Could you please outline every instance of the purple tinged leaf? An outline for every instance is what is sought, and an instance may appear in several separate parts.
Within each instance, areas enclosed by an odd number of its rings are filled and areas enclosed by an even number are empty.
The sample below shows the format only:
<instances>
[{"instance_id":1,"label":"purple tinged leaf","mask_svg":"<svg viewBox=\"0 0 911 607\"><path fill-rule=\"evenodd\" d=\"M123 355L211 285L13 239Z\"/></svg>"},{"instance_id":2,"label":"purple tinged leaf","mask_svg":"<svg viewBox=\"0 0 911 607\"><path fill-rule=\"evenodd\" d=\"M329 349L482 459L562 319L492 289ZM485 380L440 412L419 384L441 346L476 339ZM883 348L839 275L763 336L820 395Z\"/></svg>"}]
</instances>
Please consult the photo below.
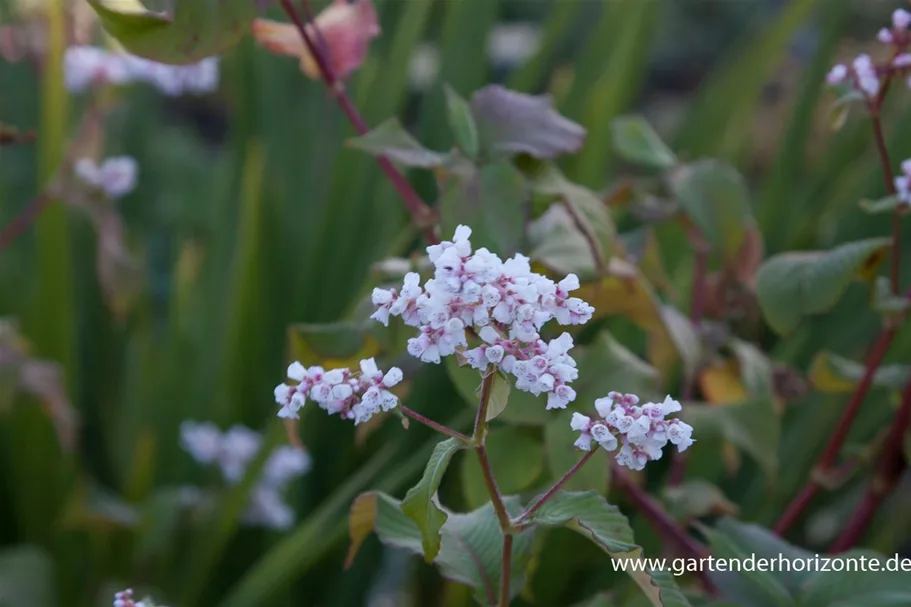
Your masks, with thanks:
<instances>
[{"instance_id":1,"label":"purple tinged leaf","mask_svg":"<svg viewBox=\"0 0 911 607\"><path fill-rule=\"evenodd\" d=\"M534 96L516 92L497 85L490 85L475 92L471 100L471 106L483 146L489 151L513 153L525 153L540 159L548 159L577 151L583 144L586 134L582 126L560 115L553 107L552 99L548 96Z\"/></svg>"}]
</instances>

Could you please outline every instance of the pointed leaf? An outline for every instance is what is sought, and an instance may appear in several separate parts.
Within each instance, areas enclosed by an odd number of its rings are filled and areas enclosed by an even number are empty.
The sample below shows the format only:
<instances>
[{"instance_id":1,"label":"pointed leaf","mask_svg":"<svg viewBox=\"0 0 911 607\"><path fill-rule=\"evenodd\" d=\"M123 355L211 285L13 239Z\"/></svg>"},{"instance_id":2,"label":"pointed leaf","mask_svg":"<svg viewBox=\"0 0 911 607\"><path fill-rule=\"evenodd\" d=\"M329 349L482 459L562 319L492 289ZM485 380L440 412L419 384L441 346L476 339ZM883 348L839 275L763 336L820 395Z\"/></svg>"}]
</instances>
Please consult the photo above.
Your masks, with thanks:
<instances>
[{"instance_id":1,"label":"pointed leaf","mask_svg":"<svg viewBox=\"0 0 911 607\"><path fill-rule=\"evenodd\" d=\"M757 277L757 293L759 302L767 322L776 332L783 334L790 333L798 324L803 316L822 313L834 306L855 276L869 275L882 260L891 242L889 238L874 238L845 244L828 251L793 252L776 255L766 261L759 270Z\"/></svg>"},{"instance_id":2,"label":"pointed leaf","mask_svg":"<svg viewBox=\"0 0 911 607\"><path fill-rule=\"evenodd\" d=\"M559 415L545 426L545 437L546 457L550 474L553 479L558 479L577 463L582 455L573 443L578 437L578 432L572 429L569 422L569 416ZM610 468L607 456L603 453L597 453L563 485L564 489L570 491L594 491L602 494L606 493L610 484Z\"/></svg>"},{"instance_id":3,"label":"pointed leaf","mask_svg":"<svg viewBox=\"0 0 911 607\"><path fill-rule=\"evenodd\" d=\"M560 491L527 520L532 523L550 526L565 526L587 537L618 562L619 567L632 577L654 607L689 607L689 602L677 587L672 575L667 572L648 569L642 555L643 549L634 543L632 530L627 519L615 506L608 504L603 497L593 492L576 493Z\"/></svg>"},{"instance_id":4,"label":"pointed leaf","mask_svg":"<svg viewBox=\"0 0 911 607\"><path fill-rule=\"evenodd\" d=\"M696 225L715 250L726 259L736 254L744 241L746 229L751 219L750 205L745 182L739 172L731 165L713 160L703 160L679 168L670 175L670 187L685 213Z\"/></svg>"},{"instance_id":5,"label":"pointed leaf","mask_svg":"<svg viewBox=\"0 0 911 607\"><path fill-rule=\"evenodd\" d=\"M475 158L478 154L480 145L478 131L468 102L457 93L452 87L447 84L445 90L447 109L447 116L450 128L458 146L469 158Z\"/></svg>"},{"instance_id":6,"label":"pointed leaf","mask_svg":"<svg viewBox=\"0 0 911 607\"><path fill-rule=\"evenodd\" d=\"M497 519L490 503L467 514L448 513L448 518L442 529L441 548L434 561L444 577L470 586L475 589L478 601L485 605L495 605L500 581L503 544ZM384 544L402 548L415 554L422 554L421 534L416 524L402 512L398 501L383 493L371 492L361 496L354 502L357 525L352 528L352 542L348 560L353 557L372 525L372 529ZM531 554L532 530L514 536L511 565L511 595L517 595L524 584L525 569ZM506 497L504 502L510 515L516 516L522 511L517 497Z\"/></svg>"},{"instance_id":7,"label":"pointed leaf","mask_svg":"<svg viewBox=\"0 0 911 607\"><path fill-rule=\"evenodd\" d=\"M149 11L137 0L89 0L104 28L130 53L162 63L177 64L195 63L207 57L222 54L246 35L256 14L256 3L248 0L174 0L172 15Z\"/></svg>"},{"instance_id":8,"label":"pointed leaf","mask_svg":"<svg viewBox=\"0 0 911 607\"><path fill-rule=\"evenodd\" d=\"M353 322L340 322L338 323L299 323L288 327L289 356L291 360L298 361L306 366L319 365L329 368L350 367L357 367L360 360L378 355L379 344L375 336L363 326Z\"/></svg>"},{"instance_id":9,"label":"pointed leaf","mask_svg":"<svg viewBox=\"0 0 911 607\"><path fill-rule=\"evenodd\" d=\"M416 523L422 535L423 554L429 563L437 556L440 548L440 531L448 516L435 503L435 496L447 468L454 454L465 446L458 438L451 438L439 443L435 448L428 462L421 480L409 490L401 504L402 512Z\"/></svg>"},{"instance_id":10,"label":"pointed leaf","mask_svg":"<svg viewBox=\"0 0 911 607\"><path fill-rule=\"evenodd\" d=\"M547 96L533 96L509 90L499 85L489 85L473 93L471 107L479 132L483 149L498 153L516 154L525 153L537 158L548 159L579 150L584 140L586 132L581 126L565 118L555 111L551 99Z\"/></svg>"},{"instance_id":11,"label":"pointed leaf","mask_svg":"<svg viewBox=\"0 0 911 607\"><path fill-rule=\"evenodd\" d=\"M393 118L382 123L364 135L346 140L346 145L366 152L374 156L382 156L407 167L430 168L442 165L445 160L444 155L432 151L426 148L410 134L405 129L397 119Z\"/></svg>"},{"instance_id":12,"label":"pointed leaf","mask_svg":"<svg viewBox=\"0 0 911 607\"><path fill-rule=\"evenodd\" d=\"M729 345L737 359L739 366L740 376L750 395L756 397L770 397L774 396L773 371L772 362L760 349L751 343L735 338L730 341Z\"/></svg>"},{"instance_id":13,"label":"pointed leaf","mask_svg":"<svg viewBox=\"0 0 911 607\"><path fill-rule=\"evenodd\" d=\"M677 161L675 155L661 139L644 117L635 115L617 117L611 123L611 133L615 149L625 160L657 169L667 169L673 167Z\"/></svg>"}]
</instances>

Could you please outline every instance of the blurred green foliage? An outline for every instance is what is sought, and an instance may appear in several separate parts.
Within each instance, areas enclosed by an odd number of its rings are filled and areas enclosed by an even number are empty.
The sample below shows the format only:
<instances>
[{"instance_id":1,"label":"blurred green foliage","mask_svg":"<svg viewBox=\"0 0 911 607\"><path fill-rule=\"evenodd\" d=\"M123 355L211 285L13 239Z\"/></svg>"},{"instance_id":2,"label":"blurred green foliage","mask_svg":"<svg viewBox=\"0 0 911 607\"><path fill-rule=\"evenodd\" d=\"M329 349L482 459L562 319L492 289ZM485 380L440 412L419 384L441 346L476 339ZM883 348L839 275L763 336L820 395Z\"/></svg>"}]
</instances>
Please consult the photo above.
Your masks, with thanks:
<instances>
[{"instance_id":1,"label":"blurred green foliage","mask_svg":"<svg viewBox=\"0 0 911 607\"><path fill-rule=\"evenodd\" d=\"M408 255L420 242L402 207L370 157L343 144L353 133L320 84L301 77L296 62L272 57L247 38L223 56L221 90L205 98L166 99L144 86L123 92L104 122L104 152L132 154L140 164L139 188L118 205L140 267L142 289L123 310L112 308L95 271L96 237L85 216L60 203L50 207L26 234L0 253L0 315L18 319L30 359L55 361L62 371L61 385L81 419L76 449L65 449L39 397L8 389L14 380L0 374L0 603L12 607L109 605L113 590L132 585L173 606L365 605L365 596L387 596L393 605L470 605L470 594L368 539L350 571L343 572L347 510L357 493L372 488L400 496L417 480L436 441L429 431L413 424L406 433L392 420L355 443L349 424L305 410L299 433L316 466L291 492L298 525L288 534L247 529L237 522L247 484L228 491L211 518L183 520L175 488L207 480L179 446L178 426L185 418L247 424L282 440L269 396L289 356L289 325L358 319L358 304L376 278L370 266L385 257ZM445 151L456 143L447 127L447 84L464 99L493 79L519 91L552 94L558 111L588 129L583 149L560 160L566 176L609 199L631 168L617 156L611 120L634 111L645 115L680 159L719 158L745 174L751 215L756 216L767 256L795 249L829 249L839 244L889 234L887 217L862 213L857 202L885 196L867 121L854 116L837 133L829 130L823 77L831 64L850 55L852 34L885 18L893 3L810 0L779 2L701 0L507 1L375 0L383 31L348 90L373 126L395 115L429 148ZM745 519L769 525L804 481L845 400L834 390L818 389L789 398L779 423L767 400L740 402L710 416L688 472L717 486ZM41 62L0 60L0 122L39 133L36 143L0 147L0 226L9 223L50 179L85 105L62 88L62 55L67 43L64 0L49 0L39 20ZM828 314L808 317L785 339L754 322L748 338L772 354L778 377L800 378L821 350L858 361L879 326L862 286L852 285ZM608 572L605 555L573 534L557 531L537 544L524 604L567 605L611 587L627 606L620 574ZM645 323L619 315L600 321L617 339L587 345L592 373L637 369L616 379L654 388L654 369L646 364ZM425 365L412 381L404 402L413 409L462 429L471 421L462 386L454 384L444 366ZM663 223L651 235L655 265L667 281L661 297L686 310L694 256L678 226ZM854 478L841 490L820 498L813 514L791 539L816 551L828 544L864 486ZM529 20L542 29L539 50L519 66L494 65L485 50L489 32L503 20ZM566 454L535 455L522 437L550 437L557 429L522 418L509 443L533 453L516 492L541 487L568 466ZM905 485L887 503L866 544L886 554L906 548L911 532ZM862 458L893 411L894 384L882 383L870 395L845 450ZM911 112L900 94L888 111L888 142L894 159L911 156ZM425 90L411 86L409 61L428 42L440 49L439 73ZM450 504L475 507L468 473L447 475L440 490ZM662 543L630 508L625 511L646 554L662 554ZM908 362L911 331L902 327L886 362ZM614 213L622 238L631 237L633 210L620 208ZM437 196L432 178L412 176L427 201ZM0 3L0 27L14 23L9 4ZM607 473L580 482L604 492ZM719 458L731 442L747 457ZM903 247L904 282L911 278L909 247ZM660 487L660 469L649 474L647 489ZM494 465L517 466L506 451ZM704 224L731 219L712 213ZM741 371L752 363L737 351Z\"/></svg>"}]
</instances>

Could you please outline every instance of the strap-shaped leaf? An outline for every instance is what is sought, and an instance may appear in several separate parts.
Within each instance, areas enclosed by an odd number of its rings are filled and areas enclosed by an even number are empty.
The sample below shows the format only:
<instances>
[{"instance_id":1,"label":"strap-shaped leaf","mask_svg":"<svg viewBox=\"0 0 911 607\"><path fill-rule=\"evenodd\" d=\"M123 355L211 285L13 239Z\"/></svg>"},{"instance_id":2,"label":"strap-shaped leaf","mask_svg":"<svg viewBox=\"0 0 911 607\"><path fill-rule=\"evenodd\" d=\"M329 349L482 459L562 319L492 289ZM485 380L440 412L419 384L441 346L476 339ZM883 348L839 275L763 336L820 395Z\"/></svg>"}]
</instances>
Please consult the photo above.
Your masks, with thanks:
<instances>
[{"instance_id":1,"label":"strap-shaped leaf","mask_svg":"<svg viewBox=\"0 0 911 607\"><path fill-rule=\"evenodd\" d=\"M465 446L458 438L451 438L437 444L428 462L421 480L409 490L401 504L401 511L416 523L421 533L424 558L431 563L439 552L441 541L440 531L447 519L447 514L434 502L434 498L447 468L454 454Z\"/></svg>"},{"instance_id":2,"label":"strap-shaped leaf","mask_svg":"<svg viewBox=\"0 0 911 607\"><path fill-rule=\"evenodd\" d=\"M121 0L115 3L110 0L88 0L96 12L104 28L129 52L161 63L178 64L195 63L207 57L223 53L246 35L256 14L257 4L254 0L175 0L172 14L155 13L148 10L137 0Z\"/></svg>"},{"instance_id":3,"label":"strap-shaped leaf","mask_svg":"<svg viewBox=\"0 0 911 607\"><path fill-rule=\"evenodd\" d=\"M489 504L466 514L450 513L442 529L442 539L439 552L433 561L444 577L471 586L479 603L495 606L500 583L503 541L493 506ZM405 549L415 554L423 555L422 534L416 523L402 512L400 502L383 493L371 492L360 495L352 506L349 521L351 540L348 557L350 565L362 542L373 531L384 544ZM514 536L511 565L511 590L514 597L524 586L525 573L531 554L533 529ZM508 497L503 500L510 515L517 516L522 510L517 497Z\"/></svg>"},{"instance_id":4,"label":"strap-shaped leaf","mask_svg":"<svg viewBox=\"0 0 911 607\"><path fill-rule=\"evenodd\" d=\"M605 498L593 492L566 492L560 491L527 520L534 523L550 526L566 526L586 536L616 560L622 562L625 570L639 586L654 607L689 607L690 603L677 587L672 575L668 572L647 569L642 556L643 549L634 543L632 530L627 519L615 506L608 504Z\"/></svg>"},{"instance_id":5,"label":"strap-shaped leaf","mask_svg":"<svg viewBox=\"0 0 911 607\"><path fill-rule=\"evenodd\" d=\"M873 238L844 244L829 251L815 251L782 253L771 258L764 263L757 274L757 292L759 303L768 324L778 333L785 334L796 328L803 316L822 313L833 307L856 275L869 276L883 259L891 241L886 238Z\"/></svg>"}]
</instances>

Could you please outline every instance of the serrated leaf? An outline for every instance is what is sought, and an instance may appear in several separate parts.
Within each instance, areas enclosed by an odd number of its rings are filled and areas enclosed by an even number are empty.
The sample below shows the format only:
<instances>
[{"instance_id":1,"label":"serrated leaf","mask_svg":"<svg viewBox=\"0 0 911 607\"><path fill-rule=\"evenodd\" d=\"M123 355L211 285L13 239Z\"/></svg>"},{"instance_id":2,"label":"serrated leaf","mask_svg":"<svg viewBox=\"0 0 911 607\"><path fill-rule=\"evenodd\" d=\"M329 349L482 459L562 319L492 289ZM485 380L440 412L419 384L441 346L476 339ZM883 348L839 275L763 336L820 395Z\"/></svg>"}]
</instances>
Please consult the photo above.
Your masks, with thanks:
<instances>
[{"instance_id":1,"label":"serrated leaf","mask_svg":"<svg viewBox=\"0 0 911 607\"><path fill-rule=\"evenodd\" d=\"M548 159L576 151L581 147L585 137L585 131L581 126L562 116L554 109L551 98L547 96L534 96L512 91L500 85L489 85L473 93L470 104L479 132L482 149L495 153L517 154L522 153L541 159Z\"/></svg>"},{"instance_id":2,"label":"serrated leaf","mask_svg":"<svg viewBox=\"0 0 911 607\"><path fill-rule=\"evenodd\" d=\"M509 256L517 251L524 235L525 206L529 196L529 188L523 175L511 164L504 162L495 162L477 168L467 163L446 177L439 207L443 234L451 234L459 224L472 227L472 243L476 248L485 247L503 256Z\"/></svg>"},{"instance_id":3,"label":"serrated leaf","mask_svg":"<svg viewBox=\"0 0 911 607\"><path fill-rule=\"evenodd\" d=\"M445 156L426 148L406 130L396 118L390 118L364 135L346 140L347 146L366 152L374 156L382 156L407 167L430 168L441 166L446 160Z\"/></svg>"},{"instance_id":4,"label":"serrated leaf","mask_svg":"<svg viewBox=\"0 0 911 607\"><path fill-rule=\"evenodd\" d=\"M457 93L448 83L444 88L446 99L448 122L456 142L460 149L470 158L477 157L480 145L477 127L468 102Z\"/></svg>"},{"instance_id":5,"label":"serrated leaf","mask_svg":"<svg viewBox=\"0 0 911 607\"><path fill-rule=\"evenodd\" d=\"M659 169L667 169L673 167L678 160L670 149L661 139L644 117L635 115L617 117L612 121L610 127L614 147L623 158L631 162Z\"/></svg>"},{"instance_id":6,"label":"serrated leaf","mask_svg":"<svg viewBox=\"0 0 911 607\"><path fill-rule=\"evenodd\" d=\"M751 212L748 193L743 177L733 166L716 160L703 160L677 168L670 176L670 188L685 213L695 224L714 249L726 259L735 255L744 242L746 230L751 221Z\"/></svg>"},{"instance_id":7,"label":"serrated leaf","mask_svg":"<svg viewBox=\"0 0 911 607\"><path fill-rule=\"evenodd\" d=\"M768 480L774 480L778 471L778 457L777 453L781 434L781 422L776 410L775 403L769 398L756 398L743 401L716 407L694 404L683 409L682 418L694 427L693 435L708 438L718 436L732 443L739 449L751 456L760 466Z\"/></svg>"},{"instance_id":8,"label":"serrated leaf","mask_svg":"<svg viewBox=\"0 0 911 607\"><path fill-rule=\"evenodd\" d=\"M288 337L289 355L291 360L300 361L304 366L319 365L328 368L357 367L360 360L376 356L379 352L379 344L374 335L363 326L353 322L340 322L336 323L298 323L288 327Z\"/></svg>"},{"instance_id":9,"label":"serrated leaf","mask_svg":"<svg viewBox=\"0 0 911 607\"><path fill-rule=\"evenodd\" d=\"M194 63L211 56L222 54L248 33L256 12L256 3L248 0L174 0L171 14L157 13L148 10L137 0L88 0L95 11L103 27L130 53L162 63L177 64Z\"/></svg>"},{"instance_id":10,"label":"serrated leaf","mask_svg":"<svg viewBox=\"0 0 911 607\"><path fill-rule=\"evenodd\" d=\"M848 393L853 391L862 378L865 372L865 365L845 358L828 351L824 350L815 355L809 369L809 379L815 389L825 393ZM899 364L892 364L879 366L873 376L873 386L899 391L903 389L911 378L911 366Z\"/></svg>"},{"instance_id":11,"label":"serrated leaf","mask_svg":"<svg viewBox=\"0 0 911 607\"><path fill-rule=\"evenodd\" d=\"M822 313L834 306L855 276L869 275L882 260L891 242L889 238L874 238L845 244L828 251L814 251L782 253L767 260L757 273L757 293L760 306L770 327L780 334L787 334L797 326L803 316Z\"/></svg>"},{"instance_id":12,"label":"serrated leaf","mask_svg":"<svg viewBox=\"0 0 911 607\"><path fill-rule=\"evenodd\" d=\"M540 440L526 429L515 426L499 426L489 430L486 445L488 459L501 492L505 494L517 494L530 488L540 476L544 467L544 450ZM474 453L466 453L463 457L460 468L460 473L466 504L470 507L477 507L490 501L478 459Z\"/></svg>"},{"instance_id":13,"label":"serrated leaf","mask_svg":"<svg viewBox=\"0 0 911 607\"><path fill-rule=\"evenodd\" d=\"M450 513L442 529L441 547L434 561L443 577L468 585L475 589L477 601L485 605L495 605L500 581L503 544L497 518L490 503L467 514ZM349 562L356 554L358 548L372 529L384 544L401 548L418 555L422 554L421 534L416 524L401 512L399 502L390 496L377 492L371 492L358 497L351 509L357 524L351 527L352 539L349 555ZM524 585L525 568L529 560L533 532L529 530L514 536L511 565L512 582L510 587L514 597ZM517 497L506 497L504 503L509 514L516 517L522 510Z\"/></svg>"},{"instance_id":14,"label":"serrated leaf","mask_svg":"<svg viewBox=\"0 0 911 607\"><path fill-rule=\"evenodd\" d=\"M587 537L619 563L641 589L654 607L689 607L689 602L678 588L672 575L667 572L648 569L642 555L643 549L634 543L633 532L626 517L616 507L611 505L601 496L593 492L578 493L559 491L527 520L532 523L548 526L565 526Z\"/></svg>"},{"instance_id":15,"label":"serrated leaf","mask_svg":"<svg viewBox=\"0 0 911 607\"><path fill-rule=\"evenodd\" d=\"M402 512L417 524L422 536L423 553L427 561L431 562L438 554L440 547L440 531L448 516L434 502L435 496L447 468L454 454L465 446L459 439L451 438L439 443L435 448L428 462L421 480L409 490L401 504Z\"/></svg>"}]
</instances>

